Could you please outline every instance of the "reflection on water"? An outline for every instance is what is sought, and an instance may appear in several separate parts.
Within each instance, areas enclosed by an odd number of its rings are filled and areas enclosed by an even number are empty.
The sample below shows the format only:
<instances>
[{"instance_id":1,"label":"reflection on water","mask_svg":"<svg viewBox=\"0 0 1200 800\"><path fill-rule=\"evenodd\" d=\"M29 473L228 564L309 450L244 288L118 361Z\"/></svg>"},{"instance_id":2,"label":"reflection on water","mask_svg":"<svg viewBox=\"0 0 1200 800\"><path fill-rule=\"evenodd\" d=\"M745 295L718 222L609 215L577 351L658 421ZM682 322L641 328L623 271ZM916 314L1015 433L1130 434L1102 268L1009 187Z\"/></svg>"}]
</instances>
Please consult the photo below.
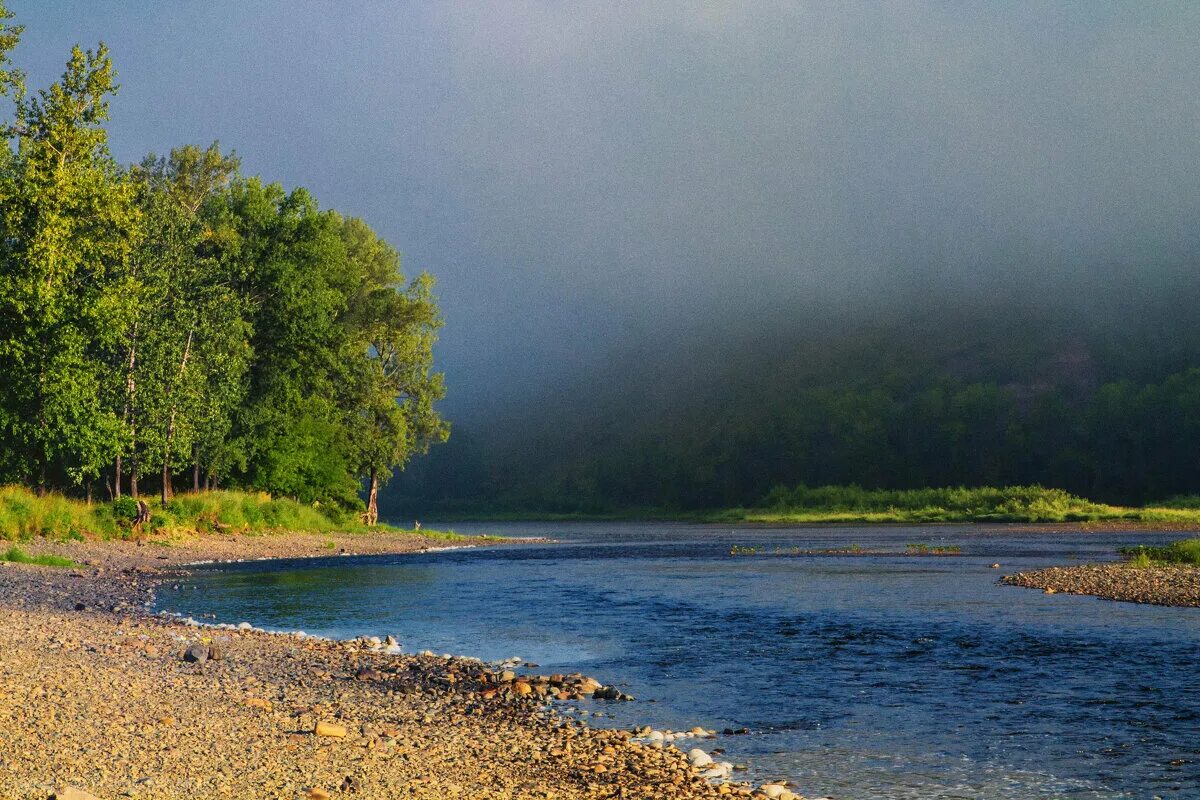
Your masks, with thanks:
<instances>
[{"instance_id":1,"label":"reflection on water","mask_svg":"<svg viewBox=\"0 0 1200 800\"><path fill-rule=\"evenodd\" d=\"M558 537L559 545L524 545L330 562L251 563L199 572L178 591L159 598L163 608L333 636L394 633L409 651L428 649L496 659L515 656L538 662L542 671L581 671L618 684L643 702L587 705L609 713L592 724L752 729L750 735L721 738L730 759L750 763L753 777L792 777L806 794L853 798L1200 798L1200 610L1138 606L996 586L998 574L1077 559L1110 559L1116 546L1143 534L1026 533L947 527L922 528L747 529L661 524L525 524L457 525L459 531ZM845 547L851 544L896 554L870 557L773 554L778 550ZM959 545L959 557L901 556L908 542ZM758 548L760 555L730 557L734 545Z\"/></svg>"}]
</instances>

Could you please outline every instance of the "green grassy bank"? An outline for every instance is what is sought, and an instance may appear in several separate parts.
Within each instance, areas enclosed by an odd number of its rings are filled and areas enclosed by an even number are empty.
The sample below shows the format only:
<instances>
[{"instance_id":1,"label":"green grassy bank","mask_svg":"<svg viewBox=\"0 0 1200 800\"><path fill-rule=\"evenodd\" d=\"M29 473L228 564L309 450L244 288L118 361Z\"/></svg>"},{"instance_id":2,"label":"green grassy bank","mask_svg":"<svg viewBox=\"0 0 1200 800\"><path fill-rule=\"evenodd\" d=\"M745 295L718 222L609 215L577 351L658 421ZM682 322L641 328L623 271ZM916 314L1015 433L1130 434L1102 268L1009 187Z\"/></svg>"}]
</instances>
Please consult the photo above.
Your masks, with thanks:
<instances>
[{"instance_id":1,"label":"green grassy bank","mask_svg":"<svg viewBox=\"0 0 1200 800\"><path fill-rule=\"evenodd\" d=\"M318 533L401 533L403 529L387 525L365 526L354 512L328 506L302 504L288 498L273 498L266 494L228 491L179 494L164 508L157 502L150 502L152 518L142 535L160 538L183 534L210 534L233 533L266 534L289 532ZM39 496L22 486L0 487L0 539L19 540L40 536L59 539L123 539L134 537L133 522L137 512L136 502L128 497L109 503L86 503L54 494ZM434 539L463 539L454 533L421 529L420 536Z\"/></svg>"},{"instance_id":2,"label":"green grassy bank","mask_svg":"<svg viewBox=\"0 0 1200 800\"><path fill-rule=\"evenodd\" d=\"M1093 502L1061 490L1037 486L987 487L976 488L956 487L908 490L869 490L854 486L809 487L801 485L791 489L779 486L765 498L763 508L723 511L715 518L751 522L818 523L823 522L900 523L991 522L1061 523L1066 522L1125 522L1155 524L1200 524L1200 504L1193 498L1179 498L1149 507L1126 507Z\"/></svg>"},{"instance_id":3,"label":"green grassy bank","mask_svg":"<svg viewBox=\"0 0 1200 800\"><path fill-rule=\"evenodd\" d=\"M1137 567L1162 566L1200 566L1200 538L1176 541L1162 546L1148 546L1142 545L1122 548L1120 552L1126 557L1131 565Z\"/></svg>"},{"instance_id":4,"label":"green grassy bank","mask_svg":"<svg viewBox=\"0 0 1200 800\"><path fill-rule=\"evenodd\" d=\"M1187 528L1194 525L1200 530L1200 496L1180 497L1143 507L1120 506L1094 502L1062 490L1033 486L987 487L957 487L899 490L880 490L849 486L776 487L756 507L702 511L682 511L666 509L633 509L587 513L525 511L436 513L438 519L493 521L578 521L651 520L723 523L826 524L1013 523L1125 523L1141 527Z\"/></svg>"}]
</instances>

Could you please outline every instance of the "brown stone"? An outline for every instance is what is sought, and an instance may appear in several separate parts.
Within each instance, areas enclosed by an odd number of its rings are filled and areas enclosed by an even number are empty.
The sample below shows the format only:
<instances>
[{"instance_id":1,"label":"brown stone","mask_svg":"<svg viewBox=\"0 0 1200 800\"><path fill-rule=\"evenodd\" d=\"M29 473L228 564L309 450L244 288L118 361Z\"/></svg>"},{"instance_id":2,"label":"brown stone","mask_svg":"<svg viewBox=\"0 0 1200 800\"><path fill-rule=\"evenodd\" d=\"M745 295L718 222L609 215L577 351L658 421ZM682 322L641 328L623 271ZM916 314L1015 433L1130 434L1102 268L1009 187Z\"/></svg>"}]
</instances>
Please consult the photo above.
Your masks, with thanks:
<instances>
[{"instance_id":1,"label":"brown stone","mask_svg":"<svg viewBox=\"0 0 1200 800\"><path fill-rule=\"evenodd\" d=\"M344 738L347 734L347 730L344 726L323 722L318 722L315 726L314 731L315 735L323 737Z\"/></svg>"}]
</instances>

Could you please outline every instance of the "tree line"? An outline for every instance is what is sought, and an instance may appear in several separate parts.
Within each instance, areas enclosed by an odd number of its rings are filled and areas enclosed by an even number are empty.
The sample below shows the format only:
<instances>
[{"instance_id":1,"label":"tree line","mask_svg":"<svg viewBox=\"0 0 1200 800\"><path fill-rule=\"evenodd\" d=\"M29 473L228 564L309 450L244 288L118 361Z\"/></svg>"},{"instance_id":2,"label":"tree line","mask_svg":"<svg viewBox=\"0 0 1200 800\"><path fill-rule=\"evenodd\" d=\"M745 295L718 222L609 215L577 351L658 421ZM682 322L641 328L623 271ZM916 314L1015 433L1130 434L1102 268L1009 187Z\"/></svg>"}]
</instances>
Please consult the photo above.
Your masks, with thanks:
<instances>
[{"instance_id":1,"label":"tree line","mask_svg":"<svg viewBox=\"0 0 1200 800\"><path fill-rule=\"evenodd\" d=\"M13 104L0 161L0 481L91 495L99 487L114 497L155 489L165 504L179 486L247 488L300 499L356 507L365 485L368 522L375 522L377 490L397 468L449 434L434 405L444 394L443 377L432 369L432 347L442 322L429 274L405 280L398 253L361 220L322 209L308 192L242 175L235 154L188 145L125 167L111 157L105 125L116 86L108 48L73 49L60 81L34 92L9 58L23 31L0 3L0 95Z\"/></svg>"},{"instance_id":2,"label":"tree line","mask_svg":"<svg viewBox=\"0 0 1200 800\"><path fill-rule=\"evenodd\" d=\"M615 357L612 368L560 393L568 399L540 404L537 420L523 424L518 416L460 422L454 441L424 460L389 489L388 502L431 511L597 513L706 510L770 505L772 487L854 485L870 489L910 489L1041 484L1101 502L1137 505L1200 492L1200 313L1195 288L1162 286L1120 313L1079 307L974 309L836 326L824 321L805 330L779 322L752 341L666 349L654 363Z\"/></svg>"}]
</instances>

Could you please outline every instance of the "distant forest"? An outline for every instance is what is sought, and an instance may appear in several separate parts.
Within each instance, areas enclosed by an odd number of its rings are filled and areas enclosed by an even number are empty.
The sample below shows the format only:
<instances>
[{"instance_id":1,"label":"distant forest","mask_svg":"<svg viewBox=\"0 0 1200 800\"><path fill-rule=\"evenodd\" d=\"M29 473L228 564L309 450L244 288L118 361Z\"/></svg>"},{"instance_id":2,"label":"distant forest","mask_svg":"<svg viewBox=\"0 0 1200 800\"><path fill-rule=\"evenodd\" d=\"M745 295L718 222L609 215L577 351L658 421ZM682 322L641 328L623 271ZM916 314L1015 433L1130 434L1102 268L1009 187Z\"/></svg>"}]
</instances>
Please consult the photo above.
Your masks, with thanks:
<instances>
[{"instance_id":1,"label":"distant forest","mask_svg":"<svg viewBox=\"0 0 1200 800\"><path fill-rule=\"evenodd\" d=\"M432 345L441 322L428 274L405 281L397 252L361 221L319 208L311 194L241 175L238 160L216 147L182 147L127 168L113 161L104 126L116 87L109 51L73 49L60 81L34 92L8 58L22 33L0 3L0 94L14 105L12 115L0 122L8 146L0 148L0 480L79 496L159 493L165 505L176 488L247 488L314 502L361 509L360 490L368 486L367 517L373 519L375 491L394 469L448 434L432 404L443 395L441 376L432 371Z\"/></svg>"},{"instance_id":2,"label":"distant forest","mask_svg":"<svg viewBox=\"0 0 1200 800\"><path fill-rule=\"evenodd\" d=\"M642 342L614 355L610 368L488 418L461 423L454 440L403 476L385 500L386 509L608 513L635 510L699 510L762 505L774 486L856 484L870 489L1041 484L1110 503L1142 503L1200 491L1200 300L1194 287L1158 285L1076 298L982 305L966 302L915 311L798 312L794 320L760 320L752 332L744 320L713 320L713 331L741 331L656 346Z\"/></svg>"}]
</instances>

